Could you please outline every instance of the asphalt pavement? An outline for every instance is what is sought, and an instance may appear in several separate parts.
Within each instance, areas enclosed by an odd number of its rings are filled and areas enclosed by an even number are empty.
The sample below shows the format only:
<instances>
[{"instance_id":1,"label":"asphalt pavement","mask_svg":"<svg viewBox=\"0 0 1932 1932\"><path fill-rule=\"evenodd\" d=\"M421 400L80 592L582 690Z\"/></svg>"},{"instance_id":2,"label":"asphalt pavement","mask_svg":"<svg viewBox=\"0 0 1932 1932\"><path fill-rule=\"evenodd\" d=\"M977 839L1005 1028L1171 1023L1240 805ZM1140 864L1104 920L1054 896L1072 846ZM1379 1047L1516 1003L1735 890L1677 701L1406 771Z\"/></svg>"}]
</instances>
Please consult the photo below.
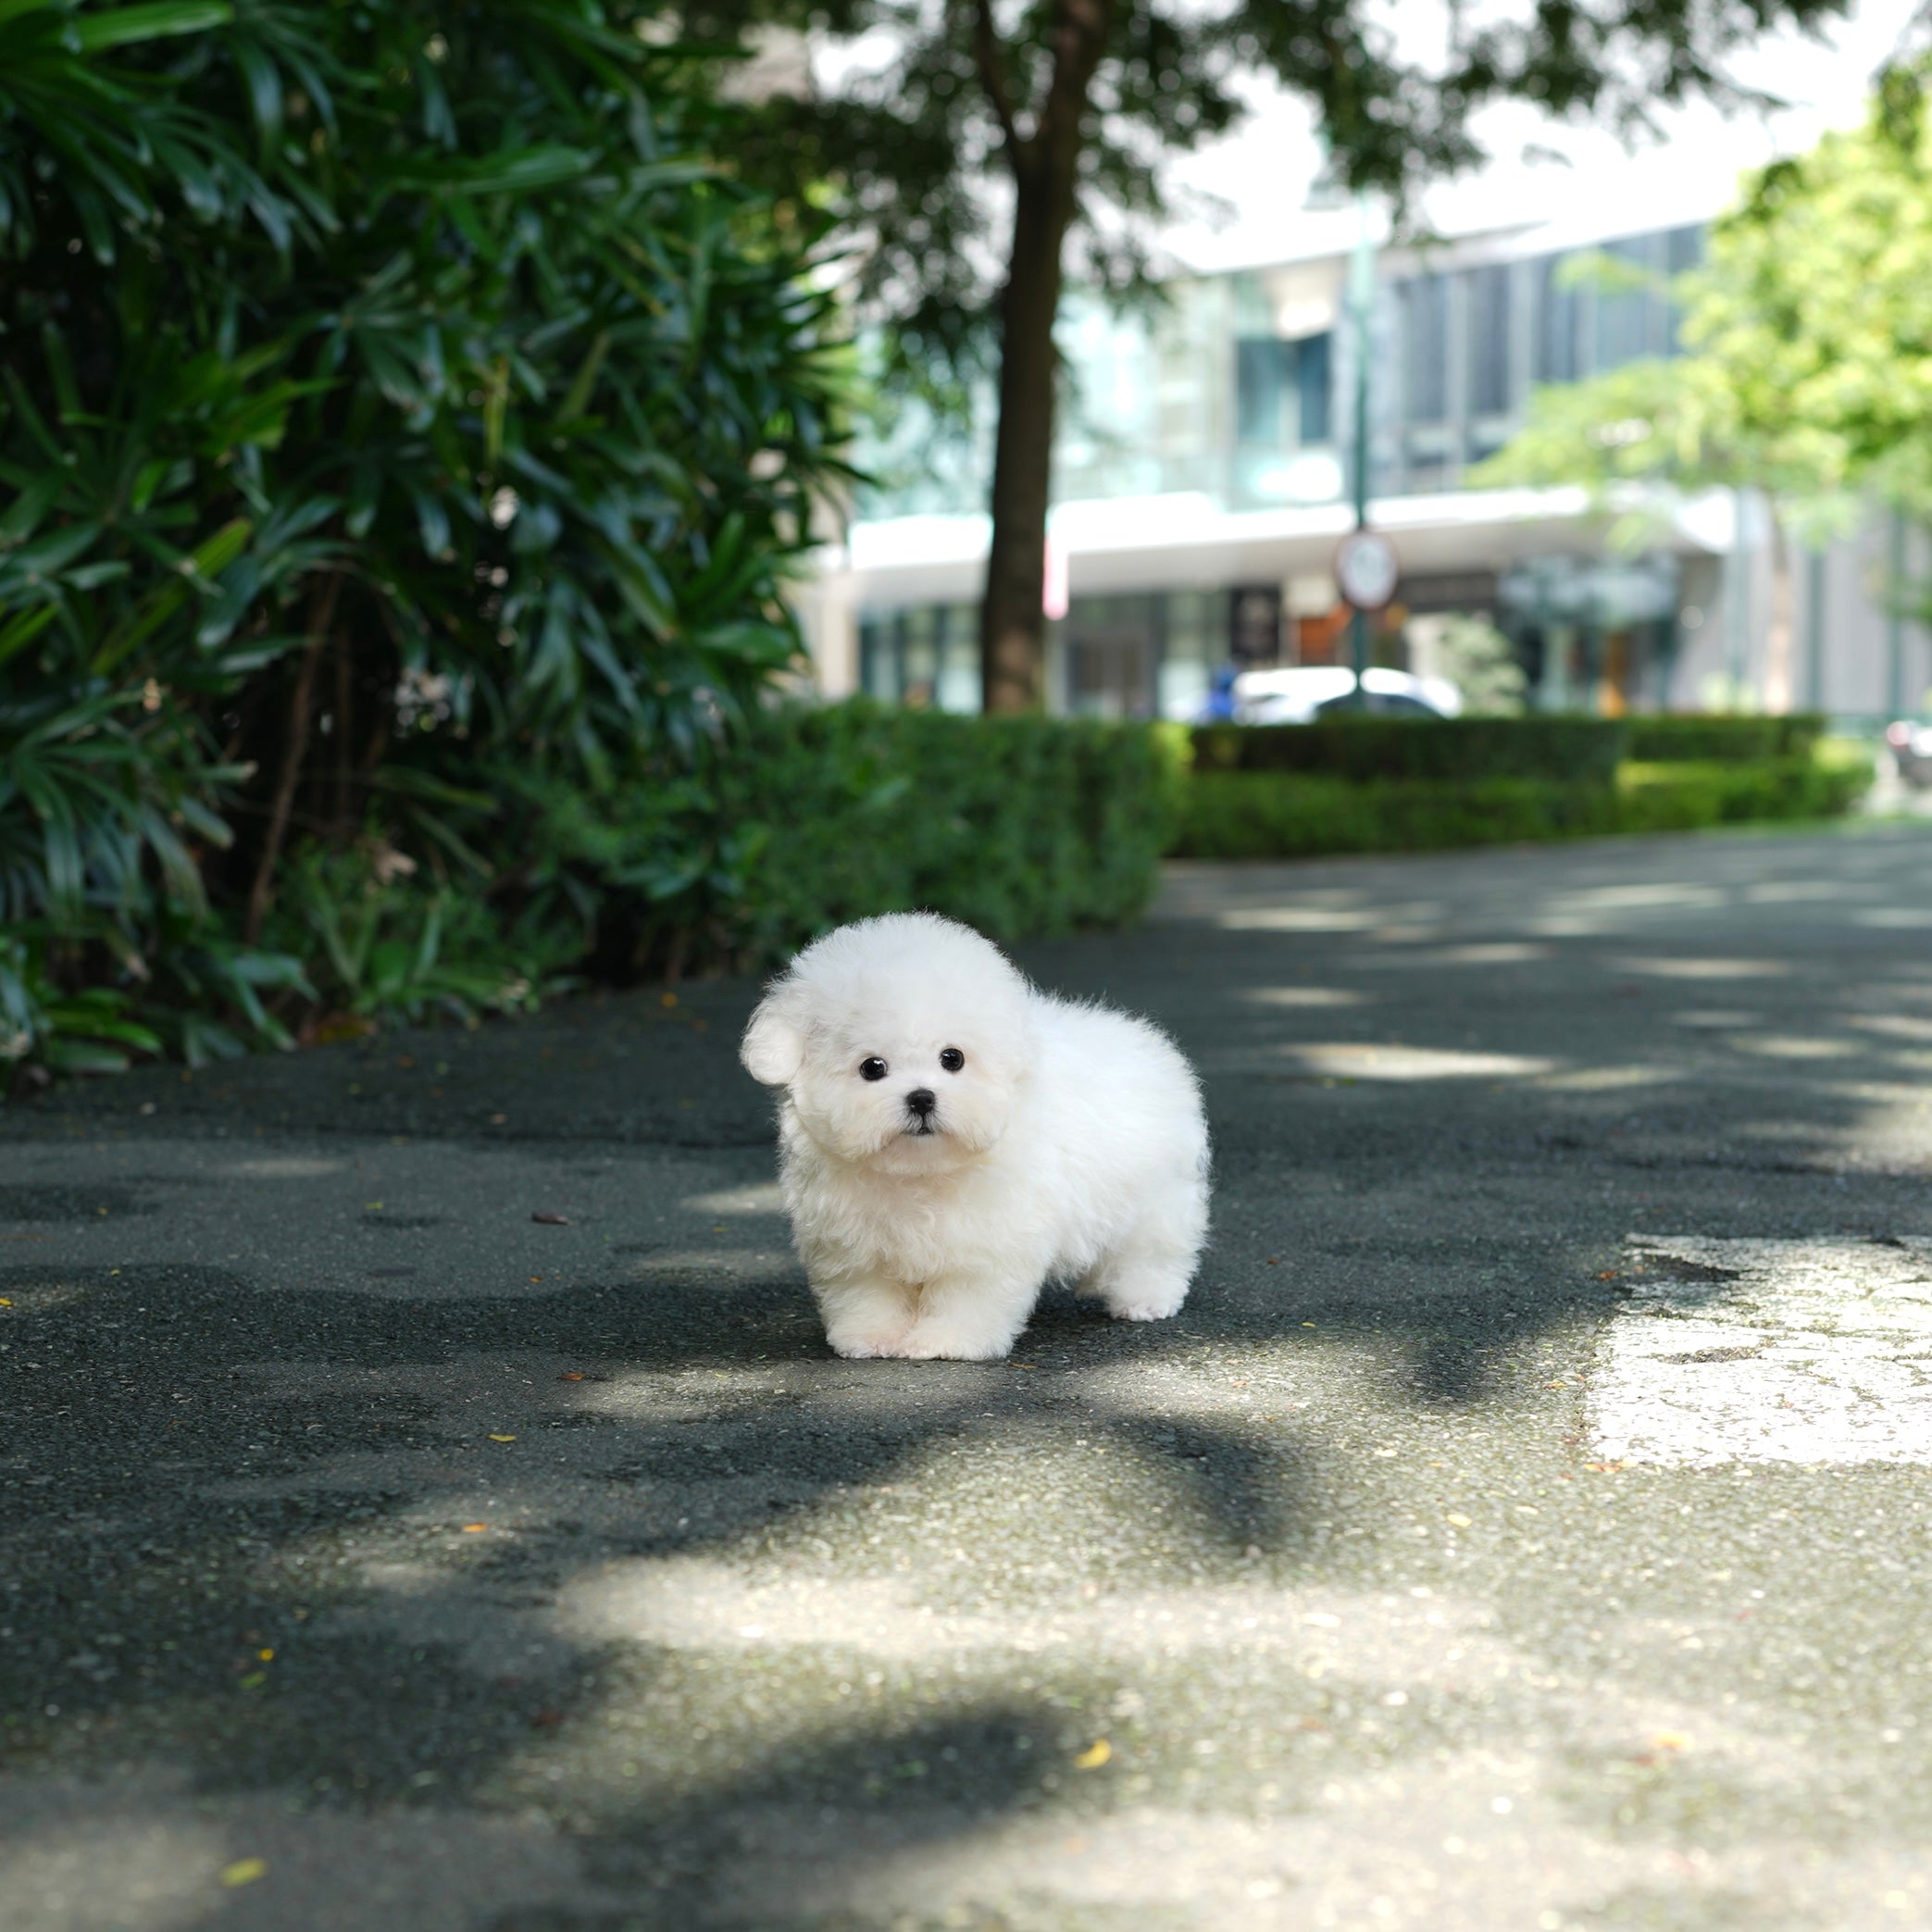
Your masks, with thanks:
<instances>
[{"instance_id":1,"label":"asphalt pavement","mask_svg":"<svg viewBox=\"0 0 1932 1932\"><path fill-rule=\"evenodd\" d=\"M1932 827L1922 823L1280 866L1178 866L1145 926L1025 950L1041 981L1155 1016L1203 1069L1217 1152L1214 1240L1183 1315L1130 1327L1055 1295L1004 1365L841 1363L828 1355L777 1210L768 1100L734 1060L754 987L724 982L561 1003L529 1022L399 1034L193 1074L167 1067L0 1108L0 1923L9 1932L399 1927L407 1932L1115 1932L1421 1926L1437 1932L1932 1927Z\"/></svg>"}]
</instances>

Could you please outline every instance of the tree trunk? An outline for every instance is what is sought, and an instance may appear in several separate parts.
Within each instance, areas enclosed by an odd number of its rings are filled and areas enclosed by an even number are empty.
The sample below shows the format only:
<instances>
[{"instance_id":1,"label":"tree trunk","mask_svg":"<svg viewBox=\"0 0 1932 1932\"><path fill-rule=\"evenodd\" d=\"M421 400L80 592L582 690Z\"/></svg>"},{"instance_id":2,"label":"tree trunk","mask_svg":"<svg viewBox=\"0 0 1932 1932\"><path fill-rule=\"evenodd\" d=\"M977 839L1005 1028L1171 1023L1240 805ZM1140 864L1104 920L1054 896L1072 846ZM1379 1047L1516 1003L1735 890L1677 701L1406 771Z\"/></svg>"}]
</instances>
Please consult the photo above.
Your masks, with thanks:
<instances>
[{"instance_id":1,"label":"tree trunk","mask_svg":"<svg viewBox=\"0 0 1932 1932\"><path fill-rule=\"evenodd\" d=\"M1004 151L1015 183L1015 218L1006 280L999 298L1002 340L998 418L991 503L991 536L981 616L982 707L991 714L1037 710L1043 703L1045 532L1050 493L1057 367L1053 330L1062 287L1064 245L1076 209L1078 164L1091 83L1111 30L1112 0L1060 0L1053 33L1054 59L1051 81L1031 133L1022 137L1006 96L989 7L981 6L980 69L1004 131Z\"/></svg>"},{"instance_id":2,"label":"tree trunk","mask_svg":"<svg viewBox=\"0 0 1932 1932\"><path fill-rule=\"evenodd\" d=\"M1054 186L1041 174L1019 181L1008 279L1001 297L1002 338L998 418L991 505L991 539L981 618L981 648L984 707L989 713L1036 710L1043 701L1045 543L1058 370L1053 331L1061 288L1066 218L1055 220Z\"/></svg>"}]
</instances>

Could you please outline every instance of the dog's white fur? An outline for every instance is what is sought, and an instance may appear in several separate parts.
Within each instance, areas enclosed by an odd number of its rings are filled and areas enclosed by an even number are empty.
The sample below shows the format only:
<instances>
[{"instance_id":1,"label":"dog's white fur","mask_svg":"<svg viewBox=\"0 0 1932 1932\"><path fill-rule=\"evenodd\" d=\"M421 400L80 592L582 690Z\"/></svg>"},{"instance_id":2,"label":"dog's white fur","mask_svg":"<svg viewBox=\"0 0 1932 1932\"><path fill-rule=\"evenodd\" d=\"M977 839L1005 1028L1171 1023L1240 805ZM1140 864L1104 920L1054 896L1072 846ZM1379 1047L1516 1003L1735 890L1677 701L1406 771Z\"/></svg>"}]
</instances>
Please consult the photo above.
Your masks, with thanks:
<instances>
[{"instance_id":1,"label":"dog's white fur","mask_svg":"<svg viewBox=\"0 0 1932 1932\"><path fill-rule=\"evenodd\" d=\"M991 1359L1007 1354L1049 1279L1069 1279L1124 1320L1170 1317L1182 1306L1206 1232L1209 1141L1198 1086L1187 1061L1165 1036L1140 1018L1051 997L1031 986L994 945L969 928L927 913L872 917L830 932L802 952L753 1015L741 1049L744 1066L761 1083L784 1090L779 1117L783 1195L831 1347L841 1355ZM923 1089L934 1098L926 1133L907 1096ZM965 1064L948 1072L940 1055L952 1048ZM866 1063L885 1063L883 1078L861 1075Z\"/></svg>"}]
</instances>

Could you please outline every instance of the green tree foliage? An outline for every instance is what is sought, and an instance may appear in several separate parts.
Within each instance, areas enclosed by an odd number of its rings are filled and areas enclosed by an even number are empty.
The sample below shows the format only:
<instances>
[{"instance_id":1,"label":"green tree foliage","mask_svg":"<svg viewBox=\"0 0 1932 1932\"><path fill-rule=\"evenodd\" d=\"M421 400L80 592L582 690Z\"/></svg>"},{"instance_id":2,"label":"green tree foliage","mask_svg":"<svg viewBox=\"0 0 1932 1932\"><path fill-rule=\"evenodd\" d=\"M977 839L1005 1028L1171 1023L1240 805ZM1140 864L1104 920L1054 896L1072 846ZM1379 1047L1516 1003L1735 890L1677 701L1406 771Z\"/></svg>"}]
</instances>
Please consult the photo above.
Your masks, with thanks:
<instances>
[{"instance_id":1,"label":"green tree foliage","mask_svg":"<svg viewBox=\"0 0 1932 1932\"><path fill-rule=\"evenodd\" d=\"M1640 127L1655 106L1695 95L1740 100L1723 70L1728 52L1780 22L1815 23L1842 10L1841 0L1532 0L1465 33L1459 7L1444 5L1437 35L1405 14L1402 31L1369 0L690 0L683 12L693 31L729 38L759 22L810 35L842 78L827 87L771 87L761 143L744 150L746 168L792 186L802 201L833 192L870 312L889 324L903 373L921 379L938 356L956 364L991 349L999 366L999 405L981 653L988 708L1022 710L1039 702L1043 642L1041 594L1056 371L1053 332L1066 268L1105 286L1131 280L1140 268L1137 218L1159 212L1165 157L1228 127L1243 110L1242 83L1266 74L1313 105L1340 183L1405 199L1424 179L1481 159L1471 115L1499 99L1527 100L1553 116Z\"/></svg>"},{"instance_id":2,"label":"green tree foliage","mask_svg":"<svg viewBox=\"0 0 1932 1932\"><path fill-rule=\"evenodd\" d=\"M1492 623L1478 616L1459 614L1446 619L1437 642L1437 669L1455 685L1462 696L1464 715L1471 717L1514 717L1526 711L1527 679L1509 638Z\"/></svg>"},{"instance_id":3,"label":"green tree foliage","mask_svg":"<svg viewBox=\"0 0 1932 1932\"><path fill-rule=\"evenodd\" d=\"M490 904L498 930L582 930L612 881L540 858L546 802L690 782L716 736L797 649L779 593L817 490L835 471L840 375L828 301L808 278L811 231L722 170L743 116L707 98L690 55L657 44L657 9L610 0L391 0L380 6L289 0L27 1L0 18L0 1053L18 1058L59 1037L92 1064L164 1038L195 1056L281 1032L275 1007L304 986L304 960L355 962L346 858L392 896L417 894L409 955L434 963L449 895ZM688 840L620 890L665 904L708 863ZM295 866L278 899L282 860L305 844L345 856ZM94 1022L67 994L94 987Z\"/></svg>"},{"instance_id":4,"label":"green tree foliage","mask_svg":"<svg viewBox=\"0 0 1932 1932\"><path fill-rule=\"evenodd\" d=\"M1883 78L1867 123L1749 178L1739 206L1713 227L1707 261L1675 291L1683 306L1680 357L1637 362L1579 385L1539 392L1524 431L1477 476L1487 482L1584 483L1624 512L1623 539L1640 542L1670 498L1654 493L1725 486L1763 491L1773 511L1775 574L1767 702L1781 710L1790 696L1792 543L1842 527L1857 494L1889 500L1920 518L1932 517L1932 359L1928 359L1926 290L1932 282L1932 205L1924 189L1932 145L1926 123L1926 68L1896 68Z\"/></svg>"}]
</instances>

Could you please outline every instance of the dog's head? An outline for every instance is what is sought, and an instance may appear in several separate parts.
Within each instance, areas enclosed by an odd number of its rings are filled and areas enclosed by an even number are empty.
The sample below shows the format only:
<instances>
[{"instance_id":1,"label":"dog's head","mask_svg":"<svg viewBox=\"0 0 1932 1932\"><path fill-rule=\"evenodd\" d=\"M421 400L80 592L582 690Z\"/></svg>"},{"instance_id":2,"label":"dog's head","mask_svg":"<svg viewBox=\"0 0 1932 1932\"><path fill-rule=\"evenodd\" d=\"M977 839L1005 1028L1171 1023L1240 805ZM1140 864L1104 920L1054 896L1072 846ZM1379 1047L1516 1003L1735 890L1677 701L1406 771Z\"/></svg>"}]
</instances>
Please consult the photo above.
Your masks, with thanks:
<instances>
[{"instance_id":1,"label":"dog's head","mask_svg":"<svg viewBox=\"0 0 1932 1932\"><path fill-rule=\"evenodd\" d=\"M740 1053L747 1070L765 1085L788 1089L800 1125L816 1143L843 1159L898 1173L941 1171L963 1165L999 1141L1031 1056L1029 989L994 945L965 926L928 914L888 915L839 929L807 947L769 990L749 1024Z\"/></svg>"}]
</instances>

